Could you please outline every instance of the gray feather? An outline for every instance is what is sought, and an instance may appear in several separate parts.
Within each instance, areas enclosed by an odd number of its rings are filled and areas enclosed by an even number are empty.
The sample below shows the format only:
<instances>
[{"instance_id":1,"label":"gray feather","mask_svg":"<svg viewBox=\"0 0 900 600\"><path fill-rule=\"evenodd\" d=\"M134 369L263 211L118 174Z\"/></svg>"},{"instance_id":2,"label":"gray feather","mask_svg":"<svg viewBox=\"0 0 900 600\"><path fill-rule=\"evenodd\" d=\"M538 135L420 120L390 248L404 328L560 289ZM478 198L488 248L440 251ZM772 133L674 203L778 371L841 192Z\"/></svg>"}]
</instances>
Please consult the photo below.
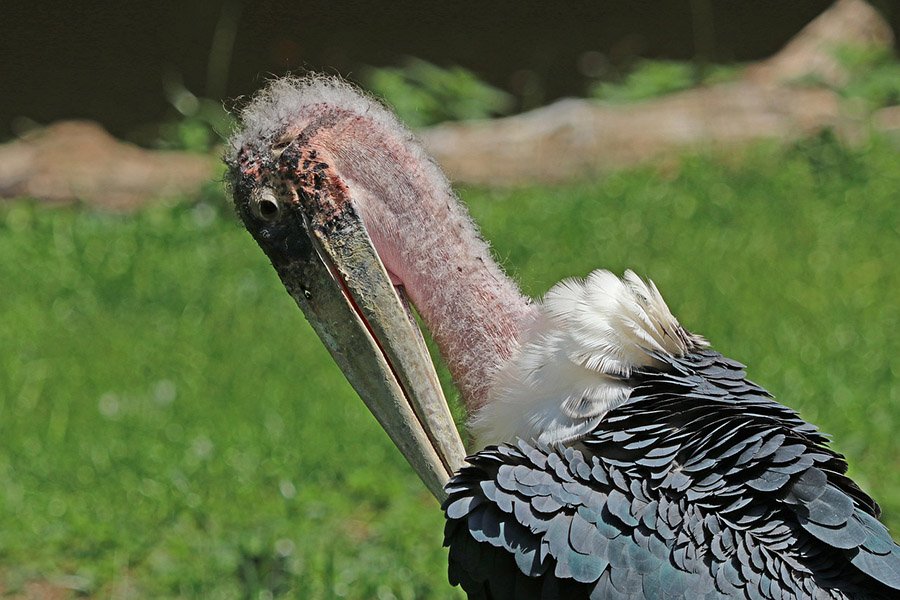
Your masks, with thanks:
<instances>
[{"instance_id":1,"label":"gray feather","mask_svg":"<svg viewBox=\"0 0 900 600\"><path fill-rule=\"evenodd\" d=\"M877 519L877 505L845 476L844 459L826 447L827 438L745 378L741 366L708 350L682 357L654 356L666 368L631 373L637 389L628 402L607 414L592 433L571 447L551 447L520 442L479 451L447 485L445 544L450 545L450 578L474 598L660 598L683 599L733 597L760 599L815 597L840 599L854 597L891 598L900 595L900 549Z\"/></svg>"}]
</instances>

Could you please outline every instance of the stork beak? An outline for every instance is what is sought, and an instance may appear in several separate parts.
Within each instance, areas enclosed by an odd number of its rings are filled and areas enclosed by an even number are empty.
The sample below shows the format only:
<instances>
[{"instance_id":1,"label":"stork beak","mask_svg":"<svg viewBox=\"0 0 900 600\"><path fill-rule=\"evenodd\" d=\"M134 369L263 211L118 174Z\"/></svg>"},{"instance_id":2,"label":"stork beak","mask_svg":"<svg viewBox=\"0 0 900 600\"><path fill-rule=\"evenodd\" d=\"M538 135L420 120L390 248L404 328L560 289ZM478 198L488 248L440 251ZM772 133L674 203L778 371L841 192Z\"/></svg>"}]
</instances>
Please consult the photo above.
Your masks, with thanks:
<instances>
[{"instance_id":1,"label":"stork beak","mask_svg":"<svg viewBox=\"0 0 900 600\"><path fill-rule=\"evenodd\" d=\"M349 201L337 215L333 211L325 221L311 216L300 203L278 204L269 188L260 185L249 192L243 209L238 198L239 212L248 229L268 256L284 284L353 387L433 495L441 502L446 496L443 487L451 475L464 463L465 452L420 331L400 290L396 289L383 265L361 220ZM263 202L276 202L266 209Z\"/></svg>"}]
</instances>

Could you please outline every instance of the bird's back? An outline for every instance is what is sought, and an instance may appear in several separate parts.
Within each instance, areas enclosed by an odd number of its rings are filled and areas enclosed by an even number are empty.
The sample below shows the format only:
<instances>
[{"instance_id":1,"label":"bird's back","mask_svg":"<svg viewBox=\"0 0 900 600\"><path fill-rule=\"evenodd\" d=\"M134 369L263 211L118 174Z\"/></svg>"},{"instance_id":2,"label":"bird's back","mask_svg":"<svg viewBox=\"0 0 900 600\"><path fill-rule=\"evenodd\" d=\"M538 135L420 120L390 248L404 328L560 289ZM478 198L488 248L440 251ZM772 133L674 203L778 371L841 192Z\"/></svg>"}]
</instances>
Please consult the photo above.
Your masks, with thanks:
<instances>
[{"instance_id":1,"label":"bird's back","mask_svg":"<svg viewBox=\"0 0 900 600\"><path fill-rule=\"evenodd\" d=\"M469 464L447 486L445 543L450 549L450 578L475 598L671 598L708 597L785 598L900 598L900 549L877 519L879 510L875 502L846 477L846 461L826 446L826 438L791 410L775 402L765 390L746 380L743 366L707 349L697 349L681 358L658 353L656 366L631 371L628 384L633 389L627 402L607 413L590 434L570 445L506 444L490 447L469 458Z\"/></svg>"}]
</instances>

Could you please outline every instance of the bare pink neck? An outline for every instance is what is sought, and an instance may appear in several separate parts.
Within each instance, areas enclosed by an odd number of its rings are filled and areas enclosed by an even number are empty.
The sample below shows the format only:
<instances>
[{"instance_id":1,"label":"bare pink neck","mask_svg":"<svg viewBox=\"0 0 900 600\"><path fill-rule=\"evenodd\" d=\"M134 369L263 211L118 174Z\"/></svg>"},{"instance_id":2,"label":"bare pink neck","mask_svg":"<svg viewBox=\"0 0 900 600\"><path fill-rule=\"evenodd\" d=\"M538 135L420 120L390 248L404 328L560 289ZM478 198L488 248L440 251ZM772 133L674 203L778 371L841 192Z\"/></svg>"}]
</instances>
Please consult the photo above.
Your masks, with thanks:
<instances>
[{"instance_id":1,"label":"bare pink neck","mask_svg":"<svg viewBox=\"0 0 900 600\"><path fill-rule=\"evenodd\" d=\"M510 357L522 327L535 313L534 307L493 259L488 247L442 173L405 131L392 132L376 127L359 127L357 123L347 127L353 131L334 131L322 141L338 162L338 167L356 193L354 198L382 260L394 278L402 284L430 330L470 413L484 404L492 377L501 364Z\"/></svg>"},{"instance_id":2,"label":"bare pink neck","mask_svg":"<svg viewBox=\"0 0 900 600\"><path fill-rule=\"evenodd\" d=\"M477 231L471 230L472 239L451 226L429 231L433 237L428 246L420 246L419 269L407 271L401 278L411 298L431 331L450 370L470 413L484 404L494 373L509 358L516 346L522 326L535 309L491 257L487 245L477 237ZM461 217L468 219L464 212Z\"/></svg>"}]
</instances>

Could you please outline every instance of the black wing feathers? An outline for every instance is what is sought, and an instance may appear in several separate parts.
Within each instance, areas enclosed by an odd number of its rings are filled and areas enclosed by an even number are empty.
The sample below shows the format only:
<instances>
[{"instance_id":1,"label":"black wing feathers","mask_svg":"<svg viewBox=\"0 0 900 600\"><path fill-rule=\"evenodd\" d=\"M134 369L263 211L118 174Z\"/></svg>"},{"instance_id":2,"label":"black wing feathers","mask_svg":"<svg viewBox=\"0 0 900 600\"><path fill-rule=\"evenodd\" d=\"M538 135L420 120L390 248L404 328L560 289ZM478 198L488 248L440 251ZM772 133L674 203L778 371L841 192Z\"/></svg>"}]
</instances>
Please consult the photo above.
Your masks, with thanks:
<instances>
[{"instance_id":1,"label":"black wing feathers","mask_svg":"<svg viewBox=\"0 0 900 600\"><path fill-rule=\"evenodd\" d=\"M450 546L450 579L474 598L815 598L891 598L900 596L900 550L877 519L879 507L847 477L844 458L826 447L827 438L746 378L742 366L708 350L680 358L657 356L668 368L632 373L635 390L628 402L608 414L595 431L572 448L551 448L526 444L496 446L475 454L447 486L445 544Z\"/></svg>"}]
</instances>

